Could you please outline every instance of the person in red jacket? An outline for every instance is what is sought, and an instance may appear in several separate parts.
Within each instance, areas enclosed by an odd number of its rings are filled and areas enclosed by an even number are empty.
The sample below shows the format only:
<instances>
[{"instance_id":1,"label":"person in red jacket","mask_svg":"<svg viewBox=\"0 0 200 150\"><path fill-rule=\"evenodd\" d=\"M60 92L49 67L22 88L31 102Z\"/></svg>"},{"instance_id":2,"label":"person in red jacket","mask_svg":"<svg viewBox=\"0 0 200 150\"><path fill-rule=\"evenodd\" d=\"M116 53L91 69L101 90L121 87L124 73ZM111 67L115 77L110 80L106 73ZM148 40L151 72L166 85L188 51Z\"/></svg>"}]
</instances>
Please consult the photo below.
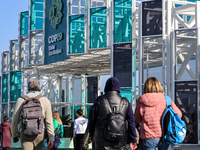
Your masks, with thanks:
<instances>
[{"instance_id":1,"label":"person in red jacket","mask_svg":"<svg viewBox=\"0 0 200 150\"><path fill-rule=\"evenodd\" d=\"M137 104L135 119L138 123L142 123L141 131L140 136L142 140L143 138L143 150L157 150L159 145L160 139L162 136L162 127L161 123L164 111L166 107L166 100L163 93L163 89L159 81L154 77L149 77L146 81L144 85L144 94L138 99ZM178 114L180 118L182 117L182 113L172 100L171 101L171 106L174 111ZM161 150L167 150L169 145L168 144L164 142L161 146Z\"/></svg>"},{"instance_id":2,"label":"person in red jacket","mask_svg":"<svg viewBox=\"0 0 200 150\"><path fill-rule=\"evenodd\" d=\"M1 142L2 150L8 150L9 147L10 149L11 145L11 125L8 120L10 119L6 116L4 116L3 123L1 123L0 130L1 128L2 140Z\"/></svg>"}]
</instances>

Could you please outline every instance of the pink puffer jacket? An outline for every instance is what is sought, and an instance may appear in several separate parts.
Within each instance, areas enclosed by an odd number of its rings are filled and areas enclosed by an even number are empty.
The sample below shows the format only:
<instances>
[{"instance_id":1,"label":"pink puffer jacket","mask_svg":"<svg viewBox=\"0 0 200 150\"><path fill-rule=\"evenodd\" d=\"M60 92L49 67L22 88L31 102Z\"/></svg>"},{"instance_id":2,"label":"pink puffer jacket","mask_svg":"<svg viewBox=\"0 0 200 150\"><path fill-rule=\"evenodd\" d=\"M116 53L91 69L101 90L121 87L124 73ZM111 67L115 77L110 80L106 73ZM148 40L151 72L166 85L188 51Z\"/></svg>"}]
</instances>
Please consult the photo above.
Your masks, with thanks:
<instances>
[{"instance_id":1,"label":"pink puffer jacket","mask_svg":"<svg viewBox=\"0 0 200 150\"><path fill-rule=\"evenodd\" d=\"M140 138L141 136L141 139L148 139L161 138L162 134L162 130L161 123L163 114L166 107L166 101L163 93L147 93L139 97L139 98L137 102L136 114L135 119L138 123L142 123ZM172 100L171 101L171 106L174 111L181 117L182 117L182 114L178 107L176 106Z\"/></svg>"}]
</instances>

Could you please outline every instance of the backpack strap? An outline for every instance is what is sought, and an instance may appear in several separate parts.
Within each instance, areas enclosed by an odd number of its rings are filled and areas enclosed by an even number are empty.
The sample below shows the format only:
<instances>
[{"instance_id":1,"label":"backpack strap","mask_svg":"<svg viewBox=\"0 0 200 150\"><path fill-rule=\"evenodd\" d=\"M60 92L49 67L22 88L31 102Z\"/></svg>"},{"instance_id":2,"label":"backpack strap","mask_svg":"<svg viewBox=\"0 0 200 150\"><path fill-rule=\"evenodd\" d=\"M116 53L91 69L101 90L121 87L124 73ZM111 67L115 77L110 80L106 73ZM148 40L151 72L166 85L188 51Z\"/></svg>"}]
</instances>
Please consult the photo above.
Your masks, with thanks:
<instances>
[{"instance_id":1,"label":"backpack strap","mask_svg":"<svg viewBox=\"0 0 200 150\"><path fill-rule=\"evenodd\" d=\"M20 97L24 99L24 100L28 100L32 98L28 97L30 96L24 95ZM44 96L41 95L37 95L36 97L32 97L39 100L39 99Z\"/></svg>"},{"instance_id":2,"label":"backpack strap","mask_svg":"<svg viewBox=\"0 0 200 150\"><path fill-rule=\"evenodd\" d=\"M43 97L42 95L38 95L35 97L34 98L39 100L42 96Z\"/></svg>"},{"instance_id":3,"label":"backpack strap","mask_svg":"<svg viewBox=\"0 0 200 150\"><path fill-rule=\"evenodd\" d=\"M171 107L171 100L169 96L165 95L166 103L166 104L168 108Z\"/></svg>"},{"instance_id":4,"label":"backpack strap","mask_svg":"<svg viewBox=\"0 0 200 150\"><path fill-rule=\"evenodd\" d=\"M164 138L165 134L164 136L164 130L162 125L162 137L160 139L158 146L159 149L161 149L161 147L165 140ZM166 102L166 106L167 108L171 107L171 100L169 96L165 95Z\"/></svg>"},{"instance_id":5,"label":"backpack strap","mask_svg":"<svg viewBox=\"0 0 200 150\"><path fill-rule=\"evenodd\" d=\"M104 99L105 101L109 112L112 113L113 112L110 104L106 96L107 95L104 95Z\"/></svg>"},{"instance_id":6,"label":"backpack strap","mask_svg":"<svg viewBox=\"0 0 200 150\"><path fill-rule=\"evenodd\" d=\"M30 97L26 95L24 95L20 97L23 98L25 100L26 100L30 99Z\"/></svg>"}]
</instances>

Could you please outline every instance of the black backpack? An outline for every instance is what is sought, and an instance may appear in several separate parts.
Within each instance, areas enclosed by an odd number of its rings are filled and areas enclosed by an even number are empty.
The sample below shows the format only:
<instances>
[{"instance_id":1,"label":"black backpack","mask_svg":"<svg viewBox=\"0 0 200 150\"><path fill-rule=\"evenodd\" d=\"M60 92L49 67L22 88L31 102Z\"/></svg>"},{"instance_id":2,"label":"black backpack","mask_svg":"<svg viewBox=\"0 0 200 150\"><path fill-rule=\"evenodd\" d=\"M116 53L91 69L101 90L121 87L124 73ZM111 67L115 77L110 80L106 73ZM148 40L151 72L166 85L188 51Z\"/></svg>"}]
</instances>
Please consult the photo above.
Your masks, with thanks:
<instances>
[{"instance_id":1,"label":"black backpack","mask_svg":"<svg viewBox=\"0 0 200 150\"><path fill-rule=\"evenodd\" d=\"M108 100L105 95L105 102L108 104L106 104L109 111L109 113L106 118L105 122L107 123L103 124L102 125L102 130L104 139L107 140L115 142L122 142L126 140L127 132L126 123L126 119L120 111L123 107L124 100L122 98L119 106L119 110L117 113L116 108L117 107L113 107L113 111Z\"/></svg>"}]
</instances>

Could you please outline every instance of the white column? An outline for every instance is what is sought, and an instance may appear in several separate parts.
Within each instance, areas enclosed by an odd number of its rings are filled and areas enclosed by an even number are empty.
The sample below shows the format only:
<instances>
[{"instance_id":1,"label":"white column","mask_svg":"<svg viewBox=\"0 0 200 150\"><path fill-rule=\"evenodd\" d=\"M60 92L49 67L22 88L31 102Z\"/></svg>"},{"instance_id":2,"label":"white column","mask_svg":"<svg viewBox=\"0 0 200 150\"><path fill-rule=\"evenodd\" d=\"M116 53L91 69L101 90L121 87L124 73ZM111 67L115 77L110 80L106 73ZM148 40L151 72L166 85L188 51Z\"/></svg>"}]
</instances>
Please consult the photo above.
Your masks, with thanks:
<instances>
[{"instance_id":1,"label":"white column","mask_svg":"<svg viewBox=\"0 0 200 150\"><path fill-rule=\"evenodd\" d=\"M132 0L132 98L133 112L135 112L136 104L136 61L137 63L136 56L137 47L136 40L136 1L134 0Z\"/></svg>"},{"instance_id":2,"label":"white column","mask_svg":"<svg viewBox=\"0 0 200 150\"><path fill-rule=\"evenodd\" d=\"M73 74L72 81L72 108L73 106L72 111L72 121L74 121L74 93L75 95L74 89L74 85L75 81L74 83L75 78L74 80L75 76Z\"/></svg>"},{"instance_id":3,"label":"white column","mask_svg":"<svg viewBox=\"0 0 200 150\"><path fill-rule=\"evenodd\" d=\"M139 37L138 38L139 44L138 42L139 46L138 48L139 60L139 71L138 69L139 73L139 96L143 95L142 94L142 85L143 73L142 69L143 69L142 65L143 63L143 59L142 61L143 55L142 57L143 52L141 51L143 51L142 44L143 46L142 41L142 3L140 3L139 6L139 15L138 19L139 17L138 23L138 27L139 33L138 31L139 35L138 33Z\"/></svg>"},{"instance_id":4,"label":"white column","mask_svg":"<svg viewBox=\"0 0 200 150\"><path fill-rule=\"evenodd\" d=\"M110 40L111 54L111 64L110 73L112 78L114 75L114 70L113 69L114 65L114 61L113 50L114 52L113 47L113 40L114 28L113 30L114 26L114 15L112 14L114 14L113 10L114 4L113 5L114 1L113 0L109 0L108 3L110 3L110 15L111 13L110 22L111 26L110 33Z\"/></svg>"},{"instance_id":5,"label":"white column","mask_svg":"<svg viewBox=\"0 0 200 150\"><path fill-rule=\"evenodd\" d=\"M165 42L166 38L165 29L166 28L165 21L166 21L165 18L165 13L166 15L165 10L165 0L162 0L162 70L163 84L163 88L165 93L165 87L166 89L165 83L166 85L165 74Z\"/></svg>"},{"instance_id":6,"label":"white column","mask_svg":"<svg viewBox=\"0 0 200 150\"><path fill-rule=\"evenodd\" d=\"M85 97L86 90L85 92L85 75L81 76L81 101L84 105L83 110L85 116L86 105L85 107L86 100Z\"/></svg>"},{"instance_id":7,"label":"white column","mask_svg":"<svg viewBox=\"0 0 200 150\"><path fill-rule=\"evenodd\" d=\"M170 67L171 65L171 55L170 51L171 47L170 39L171 27L172 26L171 21L171 11L172 5L171 0L168 0L167 3L167 12L166 10L167 14L167 73L168 71L167 76L167 93L170 97L171 95L171 87L170 89L171 81L171 75L170 73L172 68Z\"/></svg>"}]
</instances>

